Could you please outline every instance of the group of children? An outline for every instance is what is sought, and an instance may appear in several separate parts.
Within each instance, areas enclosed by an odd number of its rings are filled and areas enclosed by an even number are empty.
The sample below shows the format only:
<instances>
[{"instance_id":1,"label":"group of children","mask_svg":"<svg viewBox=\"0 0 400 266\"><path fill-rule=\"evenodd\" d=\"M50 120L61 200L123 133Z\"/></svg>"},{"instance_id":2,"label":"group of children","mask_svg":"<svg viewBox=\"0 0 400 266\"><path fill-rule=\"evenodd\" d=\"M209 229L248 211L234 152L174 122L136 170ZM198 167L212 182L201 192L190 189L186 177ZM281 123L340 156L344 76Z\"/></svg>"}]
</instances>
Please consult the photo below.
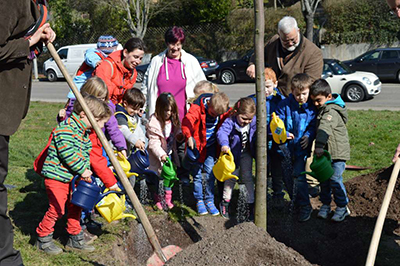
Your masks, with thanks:
<instances>
[{"instance_id":1,"label":"group of children","mask_svg":"<svg viewBox=\"0 0 400 266\"><path fill-rule=\"evenodd\" d=\"M210 214L214 216L221 214L225 218L229 219L229 207L236 179L230 179L221 184L219 209L215 204L215 177L212 169L219 155L231 151L234 157L236 168L233 174L238 176L247 189L247 203L250 210L250 219L254 219L254 180L252 169L256 151L256 99L255 95L239 99L231 109L229 105L229 99L225 93L219 91L216 85L207 81L202 81L197 84L194 90L196 97L187 101L192 105L184 117L179 117L178 107L173 94L164 92L158 96L154 112L145 127L140 124L146 99L140 90L133 88L125 91L120 102L115 105L110 101L107 87L103 80L98 77L90 77L80 89L84 99L99 125L116 150L126 157L136 150L147 150L150 162L149 169L161 175L162 167L169 157L177 167L181 167L181 159L178 155L177 143L186 142L186 149L197 149L200 157L190 170L193 181L193 195L196 201L198 215ZM315 138L315 154L320 157L326 148L331 154L334 174L328 181L321 183L320 199L323 204L317 216L326 220L331 211L332 192L337 207L331 220L339 222L349 215L347 194L342 181L342 175L345 168L345 161L349 159L350 149L346 126L347 112L344 103L338 94L333 94L327 82L323 80L314 81L306 74L296 74L291 81L291 94L286 98L278 91L276 75L269 67L265 71L266 79L266 104L268 116L266 121L269 126L271 114L275 112L285 123L288 142L284 144L289 151L293 169L290 178L295 178L297 193L290 193L299 209L298 220L302 222L310 219L312 208L310 202L306 177L304 173L306 160L310 156L312 144ZM49 208L36 230L38 235L37 246L49 254L57 254L63 251L51 241L55 222L63 216L66 202L68 211L67 230L70 236L66 247L89 251L95 250L85 239L80 223L81 209L69 202L70 192L70 182L75 175L79 175L83 181L89 181L92 175L97 176L109 190L119 190L116 178L103 151L102 146L79 102L70 97L66 108L60 111L58 118L59 124L52 132L52 138L42 172L49 201ZM285 171L281 167L283 156L278 145L272 141L270 129L268 132L269 168L273 181L273 197L284 199L282 175ZM154 194L154 205L160 210L173 208L171 185L164 184L163 191L157 190Z\"/></svg>"}]
</instances>

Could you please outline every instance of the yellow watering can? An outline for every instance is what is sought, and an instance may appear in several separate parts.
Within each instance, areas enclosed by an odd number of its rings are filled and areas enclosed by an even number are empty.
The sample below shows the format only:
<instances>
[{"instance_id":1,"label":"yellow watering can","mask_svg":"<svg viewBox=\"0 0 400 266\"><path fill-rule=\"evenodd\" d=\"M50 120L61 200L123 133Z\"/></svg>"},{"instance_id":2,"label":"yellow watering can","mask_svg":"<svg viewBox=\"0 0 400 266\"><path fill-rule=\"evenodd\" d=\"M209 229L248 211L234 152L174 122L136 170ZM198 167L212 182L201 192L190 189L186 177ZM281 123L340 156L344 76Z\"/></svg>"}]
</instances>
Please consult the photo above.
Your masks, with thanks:
<instances>
[{"instance_id":1,"label":"yellow watering can","mask_svg":"<svg viewBox=\"0 0 400 266\"><path fill-rule=\"evenodd\" d=\"M120 191L109 191L106 188L105 192L100 200L96 205L96 208L105 220L109 223L115 220L118 220L123 218L130 217L136 220L136 217L132 214L127 214L123 212L126 210L125 201L125 194Z\"/></svg>"},{"instance_id":2,"label":"yellow watering can","mask_svg":"<svg viewBox=\"0 0 400 266\"><path fill-rule=\"evenodd\" d=\"M120 164L127 177L130 178L132 175L137 176L139 174L130 172L131 168L131 165L129 161L125 157L122 153L118 152L116 157Z\"/></svg>"},{"instance_id":3,"label":"yellow watering can","mask_svg":"<svg viewBox=\"0 0 400 266\"><path fill-rule=\"evenodd\" d=\"M236 168L233 155L231 151L229 149L228 153L221 153L216 163L213 168L213 171L215 178L221 182L223 182L229 179L234 178L237 180L239 179L238 177L232 174L232 173L235 169Z\"/></svg>"},{"instance_id":4,"label":"yellow watering can","mask_svg":"<svg viewBox=\"0 0 400 266\"><path fill-rule=\"evenodd\" d=\"M282 121L273 111L272 116L270 123L270 127L274 142L278 144L282 144L286 142L287 138L285 126L283 121Z\"/></svg>"}]
</instances>

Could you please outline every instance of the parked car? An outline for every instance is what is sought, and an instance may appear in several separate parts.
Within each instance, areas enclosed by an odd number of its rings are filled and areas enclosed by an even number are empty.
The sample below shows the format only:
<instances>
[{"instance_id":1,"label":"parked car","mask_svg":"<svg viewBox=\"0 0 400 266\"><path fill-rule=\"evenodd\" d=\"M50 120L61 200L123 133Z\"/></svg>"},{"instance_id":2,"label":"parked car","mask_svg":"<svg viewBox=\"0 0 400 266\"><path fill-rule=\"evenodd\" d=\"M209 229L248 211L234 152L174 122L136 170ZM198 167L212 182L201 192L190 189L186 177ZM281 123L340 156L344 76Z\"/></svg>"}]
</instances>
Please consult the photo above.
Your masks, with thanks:
<instances>
[{"instance_id":1,"label":"parked car","mask_svg":"<svg viewBox=\"0 0 400 266\"><path fill-rule=\"evenodd\" d=\"M211 59L209 59L194 55L199 62L200 65L205 75L208 79L212 79L217 77L215 71L218 66L218 64L215 60ZM145 73L146 72L149 65L150 64L144 64L137 67L136 68L137 72L138 72L136 81L139 82L143 82L143 78Z\"/></svg>"},{"instance_id":2,"label":"parked car","mask_svg":"<svg viewBox=\"0 0 400 266\"><path fill-rule=\"evenodd\" d=\"M238 81L243 81L254 82L254 79L252 79L246 74L246 70L248 66L249 61L254 51L248 51L244 56L239 59L226 61L219 64L218 68L216 69L216 73L217 77L221 83L226 84L232 84Z\"/></svg>"},{"instance_id":3,"label":"parked car","mask_svg":"<svg viewBox=\"0 0 400 266\"><path fill-rule=\"evenodd\" d=\"M356 102L373 97L381 92L381 82L377 76L374 73L358 71L354 71L340 61L335 59L324 59L324 64L322 77L327 81L332 89L332 92L341 94L344 99L351 102Z\"/></svg>"},{"instance_id":4,"label":"parked car","mask_svg":"<svg viewBox=\"0 0 400 266\"><path fill-rule=\"evenodd\" d=\"M342 61L347 65L354 71L366 71L374 73L381 79L388 79L395 80L400 83L400 47L396 48L380 48L369 51L352 60Z\"/></svg>"}]
</instances>

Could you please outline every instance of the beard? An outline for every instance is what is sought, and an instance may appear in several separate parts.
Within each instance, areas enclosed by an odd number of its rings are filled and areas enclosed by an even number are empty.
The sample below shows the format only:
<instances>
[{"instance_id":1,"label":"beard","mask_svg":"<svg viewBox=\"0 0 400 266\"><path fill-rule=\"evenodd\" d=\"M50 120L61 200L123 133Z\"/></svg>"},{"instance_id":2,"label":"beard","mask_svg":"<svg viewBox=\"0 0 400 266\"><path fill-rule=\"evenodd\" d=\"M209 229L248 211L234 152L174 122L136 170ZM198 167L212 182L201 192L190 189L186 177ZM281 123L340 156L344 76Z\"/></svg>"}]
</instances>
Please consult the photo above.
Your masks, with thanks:
<instances>
[{"instance_id":1,"label":"beard","mask_svg":"<svg viewBox=\"0 0 400 266\"><path fill-rule=\"evenodd\" d=\"M287 51L292 52L299 46L300 42L300 37L301 39L300 33L298 33L298 42L289 47L284 47Z\"/></svg>"}]
</instances>

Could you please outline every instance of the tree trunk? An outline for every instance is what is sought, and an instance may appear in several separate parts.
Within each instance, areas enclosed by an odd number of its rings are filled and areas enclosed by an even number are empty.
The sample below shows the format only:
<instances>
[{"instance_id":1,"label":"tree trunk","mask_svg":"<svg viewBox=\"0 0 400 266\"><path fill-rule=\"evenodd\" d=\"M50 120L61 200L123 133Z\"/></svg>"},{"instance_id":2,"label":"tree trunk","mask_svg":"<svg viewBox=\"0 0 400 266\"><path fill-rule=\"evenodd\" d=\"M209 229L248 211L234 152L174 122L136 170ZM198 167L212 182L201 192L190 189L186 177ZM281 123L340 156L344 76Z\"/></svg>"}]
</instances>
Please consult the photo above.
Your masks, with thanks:
<instances>
[{"instance_id":1,"label":"tree trunk","mask_svg":"<svg viewBox=\"0 0 400 266\"><path fill-rule=\"evenodd\" d=\"M264 62L264 31L265 25L263 0L254 0L255 20L255 37L254 35L255 48L256 85L257 113L257 141L256 164L256 191L255 214L255 224L259 227L267 229L267 144L266 137L267 135L265 93L265 78L264 71L265 67Z\"/></svg>"},{"instance_id":2,"label":"tree trunk","mask_svg":"<svg viewBox=\"0 0 400 266\"><path fill-rule=\"evenodd\" d=\"M314 14L310 14L305 16L306 22L306 35L305 33L306 38L313 42L313 32L314 18Z\"/></svg>"}]
</instances>

